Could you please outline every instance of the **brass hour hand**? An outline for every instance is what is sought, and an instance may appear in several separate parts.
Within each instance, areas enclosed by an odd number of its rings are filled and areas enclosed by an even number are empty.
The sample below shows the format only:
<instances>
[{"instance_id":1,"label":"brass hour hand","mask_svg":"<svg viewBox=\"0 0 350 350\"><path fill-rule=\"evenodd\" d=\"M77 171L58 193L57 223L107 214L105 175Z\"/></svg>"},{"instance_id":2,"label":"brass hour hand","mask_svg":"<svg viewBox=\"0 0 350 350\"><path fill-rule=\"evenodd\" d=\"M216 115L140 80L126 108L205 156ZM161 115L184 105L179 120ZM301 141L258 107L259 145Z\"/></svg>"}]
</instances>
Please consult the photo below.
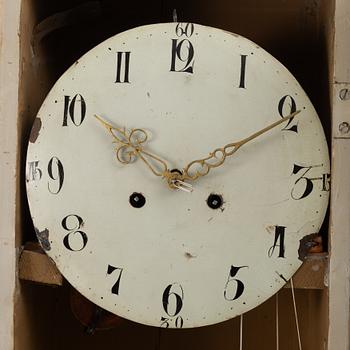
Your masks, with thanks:
<instances>
[{"instance_id":1,"label":"brass hour hand","mask_svg":"<svg viewBox=\"0 0 350 350\"><path fill-rule=\"evenodd\" d=\"M191 180L195 180L200 177L207 175L211 169L218 167L223 164L228 156L232 156L240 147L265 133L281 124L282 123L291 119L301 112L297 111L288 116L281 119L243 139L239 141L227 144L227 145L221 148L217 148L206 157L201 159L195 160L191 162L183 169L182 176L182 181Z\"/></svg>"},{"instance_id":2,"label":"brass hour hand","mask_svg":"<svg viewBox=\"0 0 350 350\"><path fill-rule=\"evenodd\" d=\"M118 161L123 164L130 164L134 162L138 159L142 160L152 172L156 176L165 178L170 188L175 189L180 189L187 192L192 192L192 186L186 183L179 178L179 174L176 172L170 171L166 162L159 157L145 150L145 144L148 139L148 135L146 131L142 129L132 129L128 132L124 127L123 129L115 127L96 114L95 117L109 132L113 138L116 145L116 156Z\"/></svg>"}]
</instances>

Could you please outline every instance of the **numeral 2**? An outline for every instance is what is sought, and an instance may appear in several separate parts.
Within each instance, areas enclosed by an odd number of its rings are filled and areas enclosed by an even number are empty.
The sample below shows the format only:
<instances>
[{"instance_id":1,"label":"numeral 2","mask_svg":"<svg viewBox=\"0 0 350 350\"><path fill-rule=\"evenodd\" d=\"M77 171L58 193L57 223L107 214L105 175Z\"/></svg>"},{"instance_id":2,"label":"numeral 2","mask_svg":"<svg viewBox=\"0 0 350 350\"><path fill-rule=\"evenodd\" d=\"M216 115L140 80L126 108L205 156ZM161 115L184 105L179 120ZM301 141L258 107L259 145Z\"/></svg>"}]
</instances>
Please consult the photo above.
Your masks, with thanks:
<instances>
[{"instance_id":1,"label":"numeral 2","mask_svg":"<svg viewBox=\"0 0 350 350\"><path fill-rule=\"evenodd\" d=\"M295 101L293 97L289 95L285 95L279 102L278 107L278 111L281 117L282 118L286 117L291 114L296 112L297 110L297 106ZM298 133L298 126L297 124L293 125L292 126L294 118L291 118L288 122L286 126L281 130L284 131L291 131L297 133Z\"/></svg>"}]
</instances>

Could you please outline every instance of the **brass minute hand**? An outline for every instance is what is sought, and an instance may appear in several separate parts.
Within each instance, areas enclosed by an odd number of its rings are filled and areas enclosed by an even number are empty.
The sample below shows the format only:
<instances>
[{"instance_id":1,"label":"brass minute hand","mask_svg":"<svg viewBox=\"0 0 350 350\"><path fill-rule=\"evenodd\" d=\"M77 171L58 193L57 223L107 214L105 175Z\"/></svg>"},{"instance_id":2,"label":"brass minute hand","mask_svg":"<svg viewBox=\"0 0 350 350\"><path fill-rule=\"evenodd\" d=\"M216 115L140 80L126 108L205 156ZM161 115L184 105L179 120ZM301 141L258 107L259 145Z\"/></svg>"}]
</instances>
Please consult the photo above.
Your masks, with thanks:
<instances>
[{"instance_id":1,"label":"brass minute hand","mask_svg":"<svg viewBox=\"0 0 350 350\"><path fill-rule=\"evenodd\" d=\"M207 175L212 168L216 168L223 164L228 156L232 156L240 147L265 133L270 130L276 127L282 123L293 118L300 113L300 110L293 113L288 116L281 119L243 139L239 141L227 144L227 145L221 148L217 148L206 157L201 159L195 160L191 162L183 169L181 179L182 181L191 180L195 180L200 177Z\"/></svg>"},{"instance_id":2,"label":"brass minute hand","mask_svg":"<svg viewBox=\"0 0 350 350\"><path fill-rule=\"evenodd\" d=\"M100 116L95 115L95 117L109 132L112 136L116 145L116 156L118 161L123 164L131 164L139 158L144 162L154 175L165 178L170 188L175 189L180 189L187 192L192 192L192 186L182 181L177 171L170 171L166 162L159 157L145 150L144 145L148 138L147 132L142 129L133 129L128 132L125 128L121 129L110 124Z\"/></svg>"}]
</instances>

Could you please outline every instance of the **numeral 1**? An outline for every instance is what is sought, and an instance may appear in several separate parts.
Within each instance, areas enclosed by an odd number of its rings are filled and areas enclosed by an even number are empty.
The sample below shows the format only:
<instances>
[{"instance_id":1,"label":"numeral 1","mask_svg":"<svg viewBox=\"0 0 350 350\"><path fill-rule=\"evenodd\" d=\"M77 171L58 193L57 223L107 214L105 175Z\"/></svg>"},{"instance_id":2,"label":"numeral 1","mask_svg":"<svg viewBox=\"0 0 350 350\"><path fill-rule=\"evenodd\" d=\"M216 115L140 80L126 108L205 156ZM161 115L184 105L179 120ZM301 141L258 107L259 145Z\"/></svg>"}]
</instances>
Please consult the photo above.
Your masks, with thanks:
<instances>
[{"instance_id":1,"label":"numeral 1","mask_svg":"<svg viewBox=\"0 0 350 350\"><path fill-rule=\"evenodd\" d=\"M116 57L116 78L115 83L130 83L129 78L130 58L131 52L122 52L118 51Z\"/></svg>"},{"instance_id":2,"label":"numeral 1","mask_svg":"<svg viewBox=\"0 0 350 350\"><path fill-rule=\"evenodd\" d=\"M107 271L107 275L113 275L117 276L117 279L111 289L111 293L114 294L119 295L119 290L120 282L123 270L123 268L113 267L115 266L109 265L108 266Z\"/></svg>"},{"instance_id":3,"label":"numeral 1","mask_svg":"<svg viewBox=\"0 0 350 350\"><path fill-rule=\"evenodd\" d=\"M247 55L241 55L241 64L240 81L239 88L246 88L245 84L246 70Z\"/></svg>"},{"instance_id":4,"label":"numeral 1","mask_svg":"<svg viewBox=\"0 0 350 350\"><path fill-rule=\"evenodd\" d=\"M282 226L275 226L275 233L274 242L273 246L269 249L268 253L268 257L272 257L276 248L278 247L279 248L279 252L278 257L281 258L285 258L285 233L286 227Z\"/></svg>"}]
</instances>

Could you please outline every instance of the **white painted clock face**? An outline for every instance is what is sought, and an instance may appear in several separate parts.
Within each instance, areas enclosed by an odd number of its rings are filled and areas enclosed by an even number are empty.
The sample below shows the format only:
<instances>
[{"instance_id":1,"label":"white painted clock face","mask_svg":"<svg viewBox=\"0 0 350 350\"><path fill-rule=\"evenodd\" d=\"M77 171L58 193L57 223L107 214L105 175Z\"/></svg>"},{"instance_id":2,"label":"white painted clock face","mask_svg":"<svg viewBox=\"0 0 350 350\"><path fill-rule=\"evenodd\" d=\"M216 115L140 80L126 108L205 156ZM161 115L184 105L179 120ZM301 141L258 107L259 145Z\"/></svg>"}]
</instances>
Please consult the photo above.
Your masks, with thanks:
<instances>
[{"instance_id":1,"label":"white painted clock face","mask_svg":"<svg viewBox=\"0 0 350 350\"><path fill-rule=\"evenodd\" d=\"M181 328L202 326L223 321L252 309L277 292L301 265L307 236L318 232L325 216L329 192L329 157L323 129L314 108L295 78L274 58L251 41L227 32L195 24L173 23L144 26L122 33L102 43L82 57L58 80L40 109L32 131L27 158L27 189L31 212L41 244L68 281L91 301L116 314L134 321L155 326ZM285 122L243 146L220 166L191 183L194 189L192 193L170 189L163 178L155 176L140 158L128 166L117 161L112 136L93 115L99 115L115 127L130 129L143 128L149 137L143 148L165 160L171 169L182 169L193 160L203 158L215 149L248 136L297 110L302 111L292 121Z\"/></svg>"}]
</instances>

